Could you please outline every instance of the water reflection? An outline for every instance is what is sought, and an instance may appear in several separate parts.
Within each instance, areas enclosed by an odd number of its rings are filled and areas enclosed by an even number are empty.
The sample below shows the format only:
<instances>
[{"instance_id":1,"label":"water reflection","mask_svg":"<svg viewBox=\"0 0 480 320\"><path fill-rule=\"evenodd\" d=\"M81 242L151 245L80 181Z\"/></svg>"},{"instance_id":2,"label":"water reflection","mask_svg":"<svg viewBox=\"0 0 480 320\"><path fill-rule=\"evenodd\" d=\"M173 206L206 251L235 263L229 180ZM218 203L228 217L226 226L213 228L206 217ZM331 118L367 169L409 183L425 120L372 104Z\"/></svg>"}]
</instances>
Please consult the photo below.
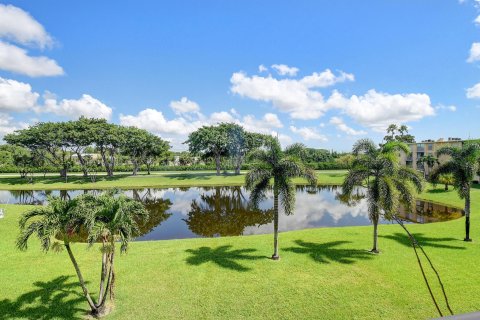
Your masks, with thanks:
<instances>
[{"instance_id":1,"label":"water reflection","mask_svg":"<svg viewBox=\"0 0 480 320\"><path fill-rule=\"evenodd\" d=\"M150 218L146 223L141 225L141 233L136 240L153 240L242 235L271 233L273 216L271 195L259 205L259 209L254 209L249 201L250 194L242 187L212 187L210 188L195 188L139 189L123 191L126 195L144 203L150 213ZM347 199L339 198L340 188L328 186L315 188L297 187L295 214L289 216L281 215L279 230L283 231L332 226L354 226L370 224L367 211L367 204L360 189L354 197ZM455 219L462 216L462 210L418 200L415 212L410 212L400 208L399 215L413 222L426 223ZM84 193L99 193L101 190L81 190L63 191L0 191L0 203L37 204L44 204L48 195L56 195L66 199L75 197Z\"/></svg>"},{"instance_id":2,"label":"water reflection","mask_svg":"<svg viewBox=\"0 0 480 320\"><path fill-rule=\"evenodd\" d=\"M186 219L183 219L191 231L196 234L205 237L242 235L246 227L251 226L259 226L267 224L273 221L273 209L264 210L258 209L254 209L244 194L241 187L215 187L213 193L203 193L200 197L201 200L194 199L191 204L191 208Z\"/></svg>"}]
</instances>

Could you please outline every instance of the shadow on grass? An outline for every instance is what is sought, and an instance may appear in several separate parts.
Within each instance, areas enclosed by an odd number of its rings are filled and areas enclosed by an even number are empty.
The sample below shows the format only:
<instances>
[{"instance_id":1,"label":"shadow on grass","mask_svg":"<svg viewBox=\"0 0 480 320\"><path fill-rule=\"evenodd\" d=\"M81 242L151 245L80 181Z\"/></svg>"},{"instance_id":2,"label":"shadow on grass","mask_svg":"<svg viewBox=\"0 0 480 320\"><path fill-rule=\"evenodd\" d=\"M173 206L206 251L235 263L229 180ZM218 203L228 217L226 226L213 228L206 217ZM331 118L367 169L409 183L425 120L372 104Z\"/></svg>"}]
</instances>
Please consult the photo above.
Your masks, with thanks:
<instances>
[{"instance_id":1,"label":"shadow on grass","mask_svg":"<svg viewBox=\"0 0 480 320\"><path fill-rule=\"evenodd\" d=\"M283 250L301 254L307 254L315 261L319 263L323 263L338 262L344 264L351 264L359 260L364 260L372 258L372 254L365 250L338 248L335 247L348 243L352 243L349 241L335 241L324 243L318 243L306 242L302 240L296 240L295 242L299 247L290 247Z\"/></svg>"},{"instance_id":2,"label":"shadow on grass","mask_svg":"<svg viewBox=\"0 0 480 320\"><path fill-rule=\"evenodd\" d=\"M36 288L32 291L23 294L14 301L7 299L0 301L0 319L39 319L43 320L54 319L83 319L83 316L79 317L78 314L86 314L85 310L78 305L85 303L85 298L79 292L79 285L75 282L68 282L70 276L61 276L47 282L34 282Z\"/></svg>"},{"instance_id":3,"label":"shadow on grass","mask_svg":"<svg viewBox=\"0 0 480 320\"><path fill-rule=\"evenodd\" d=\"M238 176L234 173L223 173L218 176L214 173L175 173L162 175L165 177L178 180L195 180L193 179L202 180L208 180L213 178L214 177L223 177Z\"/></svg>"},{"instance_id":4,"label":"shadow on grass","mask_svg":"<svg viewBox=\"0 0 480 320\"><path fill-rule=\"evenodd\" d=\"M457 249L464 250L465 247L446 244L446 242L459 242L460 240L455 238L449 237L437 238L427 237L420 233L415 233L417 234L412 234L420 245L424 247L429 247L447 249ZM406 234L400 233L395 233L392 235L380 235L379 237L397 241L400 245L401 244L405 246L411 247L411 242L409 238Z\"/></svg>"},{"instance_id":5,"label":"shadow on grass","mask_svg":"<svg viewBox=\"0 0 480 320\"><path fill-rule=\"evenodd\" d=\"M197 249L189 249L185 251L193 255L186 259L188 264L198 266L208 262L212 262L223 268L244 272L245 271L251 270L251 268L246 267L237 262L239 260L254 260L265 259L265 256L251 255L257 249L243 249L231 250L232 246L230 245L223 246L220 246L214 249L207 247L201 247Z\"/></svg>"},{"instance_id":6,"label":"shadow on grass","mask_svg":"<svg viewBox=\"0 0 480 320\"><path fill-rule=\"evenodd\" d=\"M37 184L44 184L46 185L58 183L65 183L65 178L48 176L46 177L37 177L39 176L33 178L33 182L30 182L27 178L13 177L0 177L0 184L9 185L20 185L31 186ZM76 176L72 176L67 178L67 183L83 185L81 184L88 184L92 183L91 177ZM116 181L127 177L131 175L125 174L119 174L111 177L103 176L96 176L96 182L107 181Z\"/></svg>"}]
</instances>

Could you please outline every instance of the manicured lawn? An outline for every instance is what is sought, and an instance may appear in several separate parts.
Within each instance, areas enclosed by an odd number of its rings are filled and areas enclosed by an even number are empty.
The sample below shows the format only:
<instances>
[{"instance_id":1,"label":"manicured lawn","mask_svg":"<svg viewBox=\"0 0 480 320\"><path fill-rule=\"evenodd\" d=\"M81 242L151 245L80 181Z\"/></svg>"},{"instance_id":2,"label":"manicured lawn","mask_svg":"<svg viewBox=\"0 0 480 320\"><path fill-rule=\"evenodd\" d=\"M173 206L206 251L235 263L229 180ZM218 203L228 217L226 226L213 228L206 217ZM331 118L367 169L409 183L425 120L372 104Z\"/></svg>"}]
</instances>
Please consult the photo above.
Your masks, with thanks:
<instances>
[{"instance_id":1,"label":"manicured lawn","mask_svg":"<svg viewBox=\"0 0 480 320\"><path fill-rule=\"evenodd\" d=\"M133 243L128 254L117 258L117 297L116 308L108 319L375 319L424 319L437 316L419 271L413 251L398 225L381 225L379 242L382 253L376 256L368 253L371 243L372 227L323 228L281 233L280 237L281 261L275 262L267 258L272 252L272 235L144 242ZM13 247L18 230L17 223L19 216L28 207L8 205L5 218L0 221L0 319L15 318L66 319L83 318L86 307L72 267L66 253L42 253L36 240L31 242L28 252L19 252ZM472 233L473 243L463 243L464 219L436 224L408 226L429 253L443 280L453 309L457 314L480 309L480 297L477 293L480 283L478 263L480 259L480 189L473 189ZM90 289L95 292L100 269L98 248L87 249L84 244L76 244L73 248L90 284ZM421 197L457 205L462 205L454 191L444 192L440 190L429 190ZM435 284L434 274L427 268L428 277ZM440 300L439 286L434 284L434 290Z\"/></svg>"},{"instance_id":2,"label":"manicured lawn","mask_svg":"<svg viewBox=\"0 0 480 320\"><path fill-rule=\"evenodd\" d=\"M46 178L41 175L35 175L33 184L24 179L12 175L0 176L0 190L32 190L65 189L101 189L118 187L119 188L134 188L157 187L155 188L168 187L197 186L236 186L244 184L244 172L240 175L235 175L231 173L218 176L212 171L197 172L193 171L189 172L155 172L151 175L142 174L135 176L120 173L110 178L103 175L98 176L95 183L91 182L91 179L76 175L69 177L67 184L62 177L48 175ZM341 184L345 175L345 171L340 170L338 171L318 171L319 181L320 184Z\"/></svg>"}]
</instances>

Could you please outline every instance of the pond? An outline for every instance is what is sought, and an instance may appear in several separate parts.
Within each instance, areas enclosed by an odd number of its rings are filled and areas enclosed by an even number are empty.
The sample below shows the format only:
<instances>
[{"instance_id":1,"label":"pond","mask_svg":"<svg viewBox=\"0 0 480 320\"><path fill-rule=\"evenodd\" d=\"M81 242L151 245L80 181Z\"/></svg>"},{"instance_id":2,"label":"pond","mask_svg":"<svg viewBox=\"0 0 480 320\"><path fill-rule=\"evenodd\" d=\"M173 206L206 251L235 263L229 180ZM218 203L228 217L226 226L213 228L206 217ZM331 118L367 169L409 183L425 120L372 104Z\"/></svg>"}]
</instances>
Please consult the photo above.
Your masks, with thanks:
<instances>
[{"instance_id":1,"label":"pond","mask_svg":"<svg viewBox=\"0 0 480 320\"><path fill-rule=\"evenodd\" d=\"M137 240L155 240L245 235L272 233L273 227L273 201L271 197L261 203L258 209L253 208L249 200L249 192L242 187L192 187L190 188L142 189L126 190L122 191L128 196L143 202L150 213L149 221L142 226L142 234ZM280 231L298 230L308 228L370 225L366 201L360 197L350 204L338 197L340 187L324 186L315 189L297 186L294 215L287 216L281 213L279 227ZM401 208L399 214L405 219L414 223L427 223L450 220L460 218L463 214L462 210L424 201L417 201L415 212L409 212ZM45 204L48 195L55 195L67 198L72 198L83 193L100 193L100 190L78 190L62 191L0 191L0 204ZM392 223L386 220L381 223Z\"/></svg>"}]
</instances>

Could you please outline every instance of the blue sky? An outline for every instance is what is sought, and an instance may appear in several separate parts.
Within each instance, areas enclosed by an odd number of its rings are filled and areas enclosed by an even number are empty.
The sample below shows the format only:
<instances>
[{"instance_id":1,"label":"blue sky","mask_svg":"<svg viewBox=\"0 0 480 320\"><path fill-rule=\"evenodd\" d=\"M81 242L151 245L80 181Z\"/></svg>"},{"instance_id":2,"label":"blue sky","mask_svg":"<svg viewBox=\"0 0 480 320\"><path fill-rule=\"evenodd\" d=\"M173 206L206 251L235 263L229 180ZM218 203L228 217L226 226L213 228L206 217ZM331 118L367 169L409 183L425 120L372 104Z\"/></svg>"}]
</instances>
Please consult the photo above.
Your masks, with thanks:
<instances>
[{"instance_id":1,"label":"blue sky","mask_svg":"<svg viewBox=\"0 0 480 320\"><path fill-rule=\"evenodd\" d=\"M0 136L38 121L74 119L80 115L109 118L113 122L142 127L169 140L177 151L185 147L182 143L188 133L202 125L225 121L238 122L250 130L279 135L284 144L299 140L309 146L348 151L355 140L368 136L379 142L388 123L406 123L418 140L452 136L464 138L480 136L480 84L480 39L480 24L474 21L480 14L477 0L383 1L193 1L153 1L84 1L80 2L54 1L22 1L0 2Z\"/></svg>"}]
</instances>

